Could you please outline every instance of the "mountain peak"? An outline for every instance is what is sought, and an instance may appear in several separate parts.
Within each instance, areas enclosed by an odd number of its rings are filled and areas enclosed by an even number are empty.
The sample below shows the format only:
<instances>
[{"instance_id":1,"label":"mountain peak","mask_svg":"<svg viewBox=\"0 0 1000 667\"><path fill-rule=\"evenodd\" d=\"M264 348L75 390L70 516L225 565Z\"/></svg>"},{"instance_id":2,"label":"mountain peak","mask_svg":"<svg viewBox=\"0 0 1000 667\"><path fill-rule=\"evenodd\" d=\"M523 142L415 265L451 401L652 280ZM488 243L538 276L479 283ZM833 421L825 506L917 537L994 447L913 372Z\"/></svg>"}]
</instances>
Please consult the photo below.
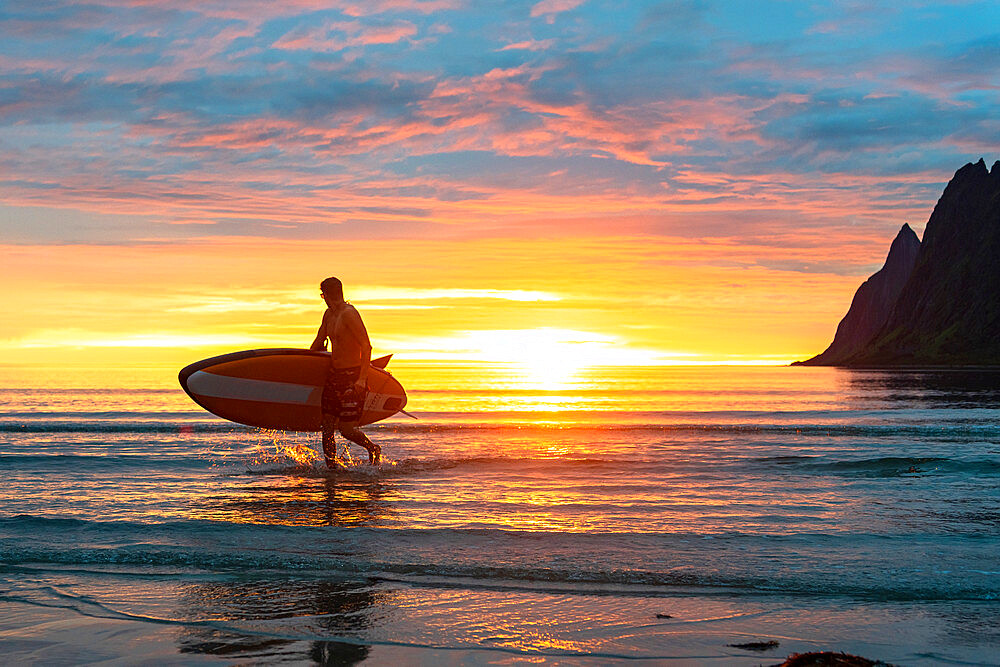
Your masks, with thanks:
<instances>
[{"instance_id":1,"label":"mountain peak","mask_svg":"<svg viewBox=\"0 0 1000 667\"><path fill-rule=\"evenodd\" d=\"M890 245L889 252L882 270L896 270L904 272L908 275L916 258L920 245L920 241L916 234L908 224L904 223Z\"/></svg>"},{"instance_id":2,"label":"mountain peak","mask_svg":"<svg viewBox=\"0 0 1000 667\"><path fill-rule=\"evenodd\" d=\"M988 171L984 158L960 168L946 186L925 227L922 242L905 223L892 243L884 268L861 285L828 350L804 363L819 365L865 365L886 366L909 365L1000 365L1000 292L995 288L1000 282L1000 160ZM905 271L906 279L898 282Z\"/></svg>"},{"instance_id":3,"label":"mountain peak","mask_svg":"<svg viewBox=\"0 0 1000 667\"><path fill-rule=\"evenodd\" d=\"M906 223L904 223L897 234L892 243L892 247L899 243L912 244L914 241L919 246L919 239L913 229Z\"/></svg>"},{"instance_id":4,"label":"mountain peak","mask_svg":"<svg viewBox=\"0 0 1000 667\"><path fill-rule=\"evenodd\" d=\"M981 178L988 176L990 172L985 163L984 159L980 158L976 163L969 162L955 172L955 174L946 187L945 192L954 184L961 183Z\"/></svg>"},{"instance_id":5,"label":"mountain peak","mask_svg":"<svg viewBox=\"0 0 1000 667\"><path fill-rule=\"evenodd\" d=\"M908 224L904 223L892 242L883 267L864 282L856 292L849 310L838 326L833 342L824 352L802 363L808 365L837 365L847 358L860 352L887 320L892 306L912 272L920 247L920 240Z\"/></svg>"}]
</instances>

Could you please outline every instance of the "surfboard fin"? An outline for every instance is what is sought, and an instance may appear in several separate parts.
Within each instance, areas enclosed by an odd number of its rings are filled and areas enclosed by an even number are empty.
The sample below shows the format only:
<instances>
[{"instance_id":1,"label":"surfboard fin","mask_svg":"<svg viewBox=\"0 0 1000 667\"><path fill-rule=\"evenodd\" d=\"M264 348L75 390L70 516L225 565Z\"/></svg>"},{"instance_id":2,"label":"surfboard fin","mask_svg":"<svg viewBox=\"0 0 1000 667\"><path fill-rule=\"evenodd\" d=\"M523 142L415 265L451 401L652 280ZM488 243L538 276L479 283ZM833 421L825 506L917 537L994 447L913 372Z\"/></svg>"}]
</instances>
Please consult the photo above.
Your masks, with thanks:
<instances>
[{"instance_id":1,"label":"surfboard fin","mask_svg":"<svg viewBox=\"0 0 1000 667\"><path fill-rule=\"evenodd\" d=\"M393 355L389 354L370 361L371 365L377 368L385 369L390 360Z\"/></svg>"},{"instance_id":2,"label":"surfboard fin","mask_svg":"<svg viewBox=\"0 0 1000 667\"><path fill-rule=\"evenodd\" d=\"M404 410L400 410L401 413L413 419L418 420L419 420L419 418L412 414Z\"/></svg>"}]
</instances>

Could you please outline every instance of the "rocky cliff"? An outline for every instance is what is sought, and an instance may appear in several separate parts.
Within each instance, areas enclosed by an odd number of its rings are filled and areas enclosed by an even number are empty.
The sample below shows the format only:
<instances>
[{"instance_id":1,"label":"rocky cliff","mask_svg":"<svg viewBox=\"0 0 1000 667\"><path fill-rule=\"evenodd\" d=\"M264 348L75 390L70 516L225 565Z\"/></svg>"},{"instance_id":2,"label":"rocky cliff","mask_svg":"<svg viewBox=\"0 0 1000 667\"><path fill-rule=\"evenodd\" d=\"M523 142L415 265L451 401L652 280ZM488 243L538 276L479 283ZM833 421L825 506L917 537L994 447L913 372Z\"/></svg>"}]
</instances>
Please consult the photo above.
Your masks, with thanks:
<instances>
[{"instance_id":1,"label":"rocky cliff","mask_svg":"<svg viewBox=\"0 0 1000 667\"><path fill-rule=\"evenodd\" d=\"M920 247L920 241L909 225L904 224L891 244L886 260L882 268L866 280L857 290L847 313L839 324L833 341L824 352L802 363L806 365L838 365L854 355L861 353L889 318L890 313L912 272Z\"/></svg>"},{"instance_id":2,"label":"rocky cliff","mask_svg":"<svg viewBox=\"0 0 1000 667\"><path fill-rule=\"evenodd\" d=\"M1000 162L995 163L990 171L982 159L957 171L934 208L926 227L912 271L892 306L886 310L885 320L868 342L855 351L830 361L809 361L814 364L858 366L985 365L1000 365Z\"/></svg>"}]
</instances>

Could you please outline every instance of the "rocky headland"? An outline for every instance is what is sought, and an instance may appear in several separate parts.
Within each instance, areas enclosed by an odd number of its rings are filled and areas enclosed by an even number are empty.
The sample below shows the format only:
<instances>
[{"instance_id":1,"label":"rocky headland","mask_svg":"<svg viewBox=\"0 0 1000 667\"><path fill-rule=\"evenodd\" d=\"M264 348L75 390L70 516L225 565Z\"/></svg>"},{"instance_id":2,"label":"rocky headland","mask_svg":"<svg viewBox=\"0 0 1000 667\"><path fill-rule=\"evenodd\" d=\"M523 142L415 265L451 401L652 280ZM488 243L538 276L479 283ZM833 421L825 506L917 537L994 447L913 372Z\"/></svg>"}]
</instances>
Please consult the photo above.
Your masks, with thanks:
<instances>
[{"instance_id":1,"label":"rocky headland","mask_svg":"<svg viewBox=\"0 0 1000 667\"><path fill-rule=\"evenodd\" d=\"M982 159L958 169L937 202L920 241L908 225L904 225L892 243L884 267L863 283L859 288L829 347L821 354L797 364L847 366L1000 366L1000 160L989 170Z\"/></svg>"}]
</instances>

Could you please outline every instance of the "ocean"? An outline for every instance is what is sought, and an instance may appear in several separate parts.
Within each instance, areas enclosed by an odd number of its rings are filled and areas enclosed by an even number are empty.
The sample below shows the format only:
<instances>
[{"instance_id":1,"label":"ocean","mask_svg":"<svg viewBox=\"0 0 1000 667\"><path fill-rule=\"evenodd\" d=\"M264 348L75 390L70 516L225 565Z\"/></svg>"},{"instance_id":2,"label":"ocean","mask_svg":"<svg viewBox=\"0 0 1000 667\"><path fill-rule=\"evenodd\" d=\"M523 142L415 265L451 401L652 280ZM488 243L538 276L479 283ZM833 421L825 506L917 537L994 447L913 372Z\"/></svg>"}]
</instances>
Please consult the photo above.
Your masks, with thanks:
<instances>
[{"instance_id":1,"label":"ocean","mask_svg":"<svg viewBox=\"0 0 1000 667\"><path fill-rule=\"evenodd\" d=\"M269 432L225 422L201 410L179 389L174 368L136 368L110 373L78 369L0 367L0 653L7 664L574 664L760 665L780 663L790 652L841 650L904 665L999 664L1000 656L1000 371L858 371L824 368L752 367L594 368L543 377L515 367L410 365L394 361L389 367L408 390L411 419L401 415L365 428L387 460L369 468L362 449L351 449L344 470L326 472L316 434Z\"/></svg>"}]
</instances>

